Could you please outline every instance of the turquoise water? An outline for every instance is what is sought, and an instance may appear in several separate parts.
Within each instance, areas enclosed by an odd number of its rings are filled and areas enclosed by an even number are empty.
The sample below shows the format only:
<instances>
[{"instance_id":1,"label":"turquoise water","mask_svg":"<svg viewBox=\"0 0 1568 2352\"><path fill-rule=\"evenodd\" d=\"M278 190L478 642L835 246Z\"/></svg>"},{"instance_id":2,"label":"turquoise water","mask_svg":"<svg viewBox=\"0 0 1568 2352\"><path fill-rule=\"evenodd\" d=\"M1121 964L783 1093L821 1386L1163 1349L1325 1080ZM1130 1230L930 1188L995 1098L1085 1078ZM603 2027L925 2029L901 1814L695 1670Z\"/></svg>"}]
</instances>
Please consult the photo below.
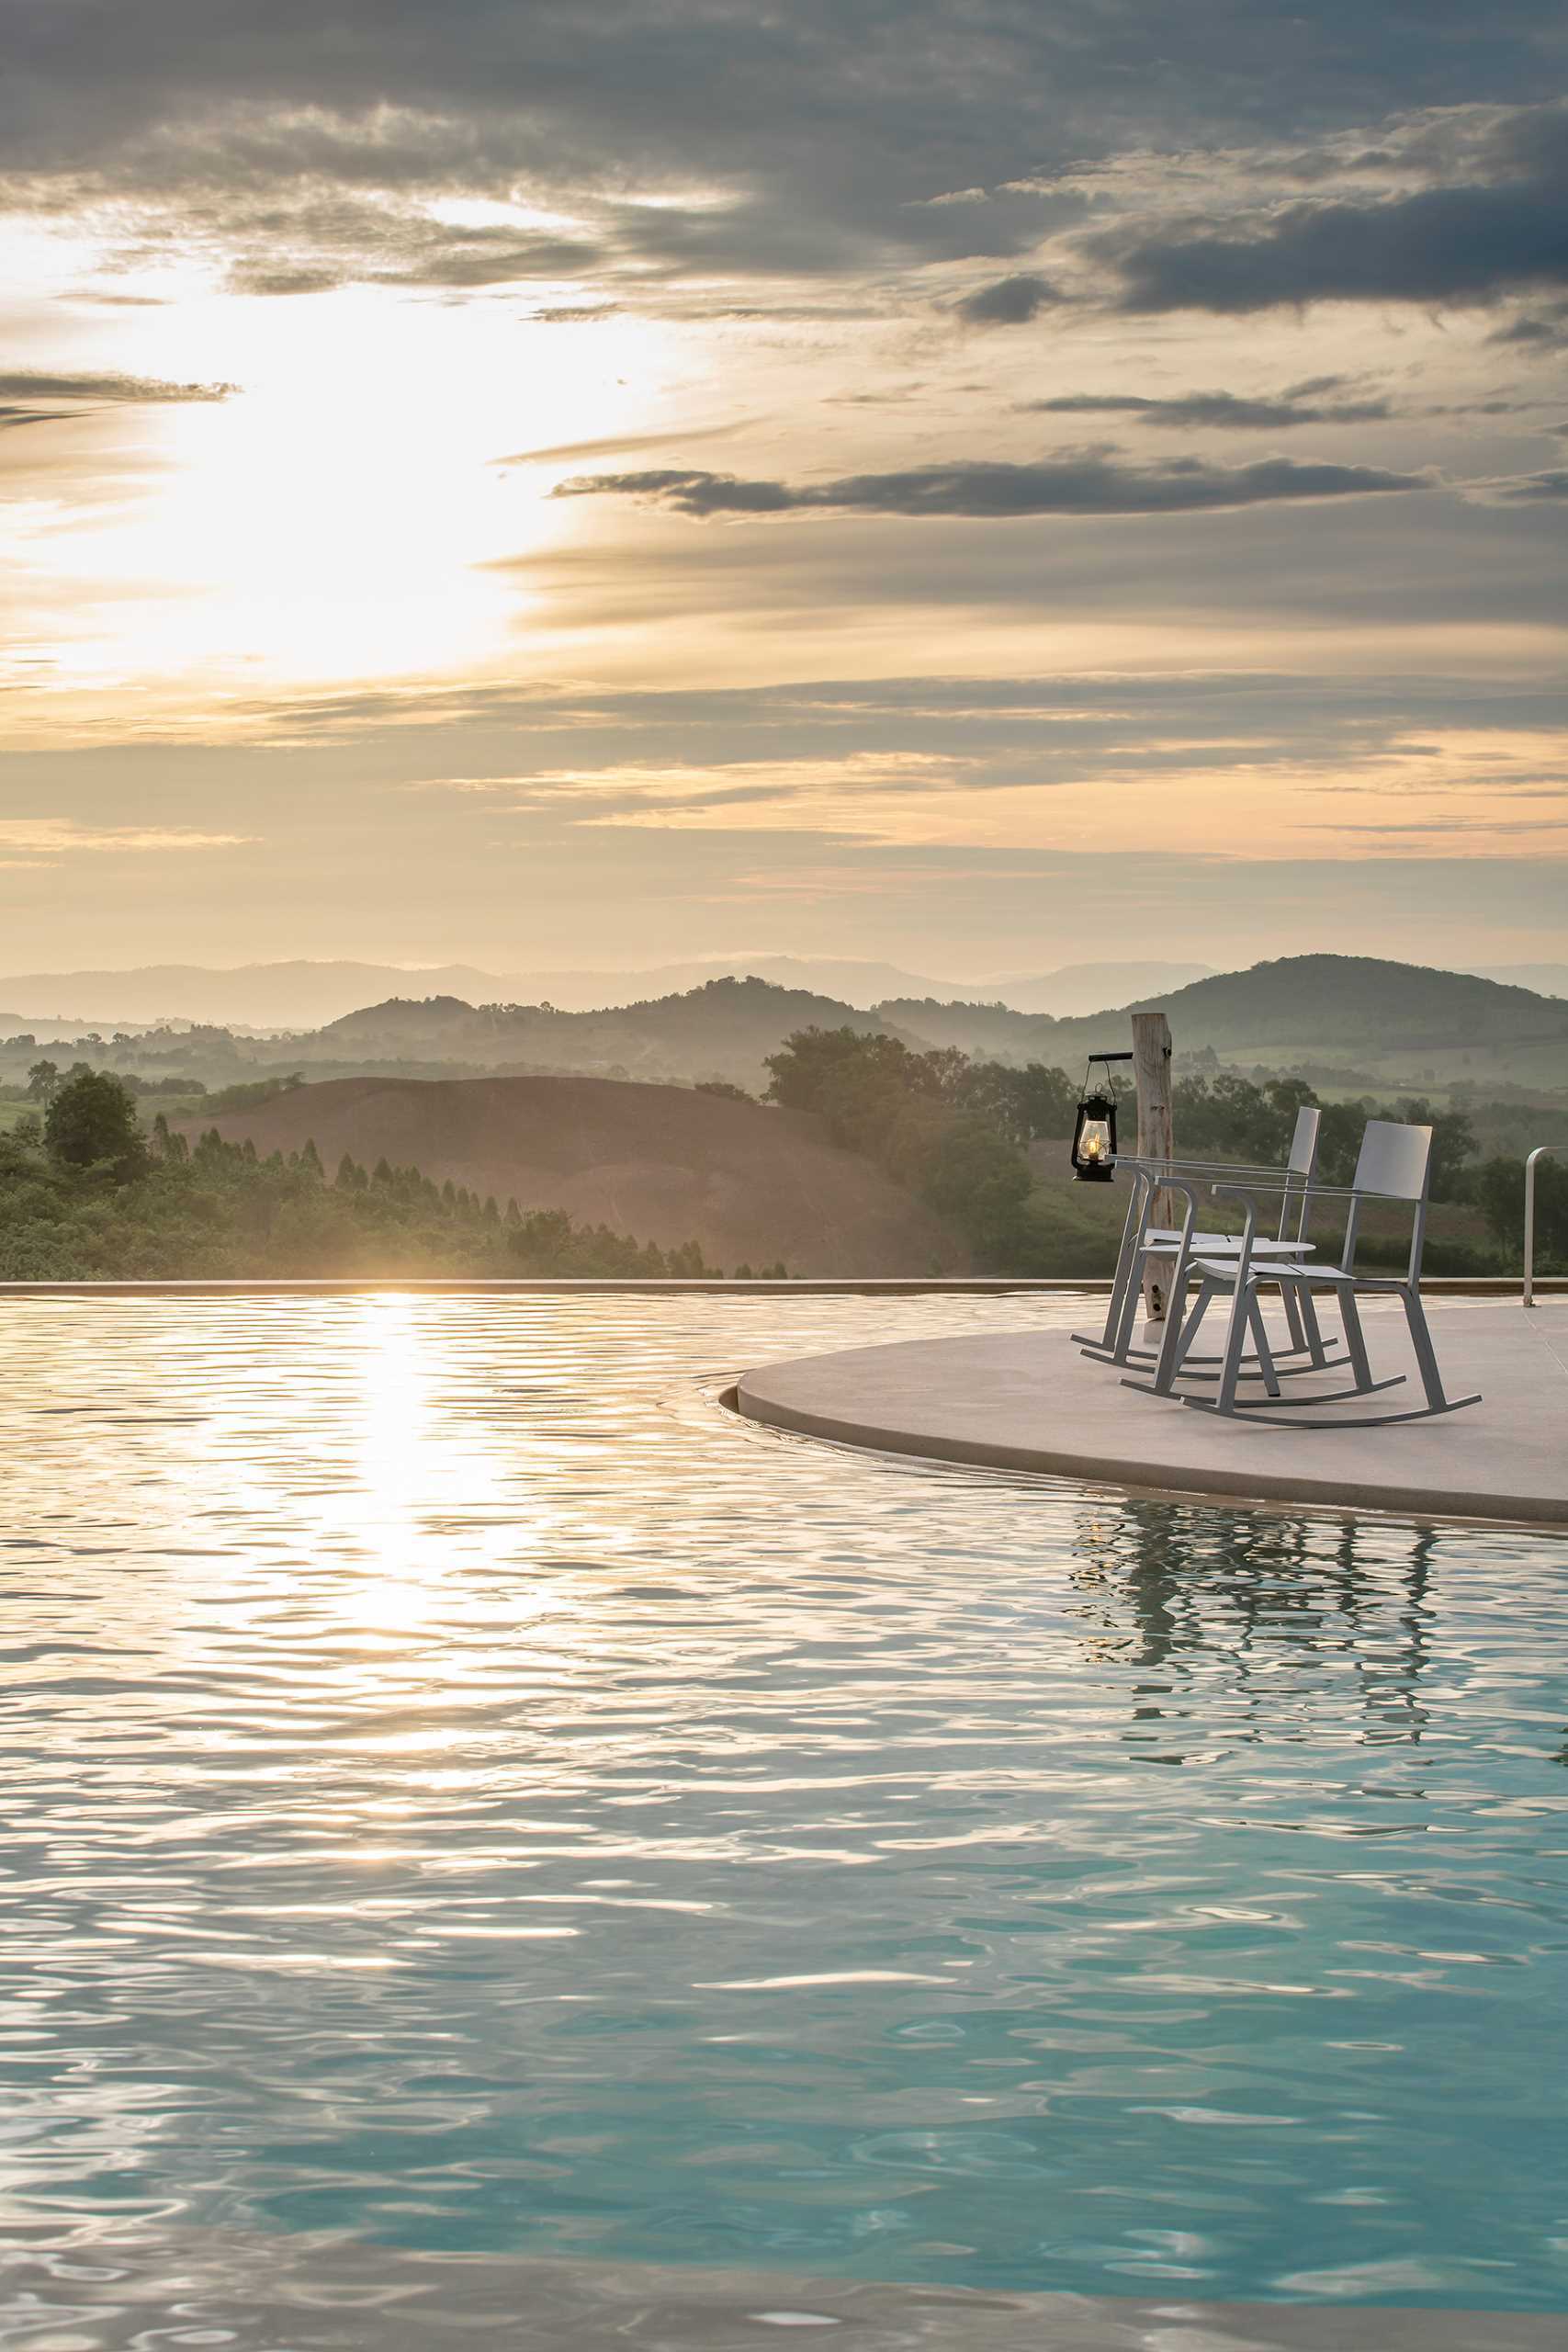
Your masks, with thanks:
<instances>
[{"instance_id":1,"label":"turquoise water","mask_svg":"<svg viewBox=\"0 0 1568 2352\"><path fill-rule=\"evenodd\" d=\"M0 1309L0 2216L39 2245L141 2227L347 2233L391 2245L783 2268L976 2286L1547 2310L1568 2308L1568 1544L1556 1539L1182 1506L841 1453L738 1423L717 1393L746 1364L835 1345L1068 1318L1032 1300L383 1298L6 1302Z\"/></svg>"}]
</instances>

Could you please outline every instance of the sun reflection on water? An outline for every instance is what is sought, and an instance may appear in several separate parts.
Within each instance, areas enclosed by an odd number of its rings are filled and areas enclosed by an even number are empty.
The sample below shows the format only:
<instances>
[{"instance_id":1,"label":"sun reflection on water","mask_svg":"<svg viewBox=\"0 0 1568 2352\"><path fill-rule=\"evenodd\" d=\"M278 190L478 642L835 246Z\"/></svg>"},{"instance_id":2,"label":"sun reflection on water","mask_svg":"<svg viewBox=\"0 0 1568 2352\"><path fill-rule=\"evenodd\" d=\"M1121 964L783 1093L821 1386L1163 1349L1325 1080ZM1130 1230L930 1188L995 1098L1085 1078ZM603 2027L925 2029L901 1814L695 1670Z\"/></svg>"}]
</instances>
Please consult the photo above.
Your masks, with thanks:
<instances>
[{"instance_id":1,"label":"sun reflection on water","mask_svg":"<svg viewBox=\"0 0 1568 2352\"><path fill-rule=\"evenodd\" d=\"M389 2245L777 2265L976 2285L1341 2297L1554 2307L1565 2298L1554 2194L1568 2141L1540 2060L1568 1992L1567 1559L1552 1540L1175 1505L856 1455L736 1423L715 1399L743 1364L819 1347L1043 1320L1033 1301L465 1299L391 1293L342 1298L11 1303L0 1336L9 1517L1 1536L0 2197L46 2239L180 2212L201 2227L346 2232Z\"/></svg>"}]
</instances>

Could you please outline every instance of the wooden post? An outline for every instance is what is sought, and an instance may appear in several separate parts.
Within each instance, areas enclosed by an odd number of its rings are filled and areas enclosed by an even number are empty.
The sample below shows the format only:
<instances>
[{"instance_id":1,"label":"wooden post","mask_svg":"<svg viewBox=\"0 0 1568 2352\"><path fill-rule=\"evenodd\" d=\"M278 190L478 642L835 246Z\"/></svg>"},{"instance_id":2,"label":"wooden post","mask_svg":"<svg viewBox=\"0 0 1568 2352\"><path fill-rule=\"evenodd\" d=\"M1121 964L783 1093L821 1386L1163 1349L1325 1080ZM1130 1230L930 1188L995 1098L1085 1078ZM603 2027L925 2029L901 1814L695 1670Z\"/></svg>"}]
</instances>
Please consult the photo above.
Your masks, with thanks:
<instances>
[{"instance_id":1,"label":"wooden post","mask_svg":"<svg viewBox=\"0 0 1568 2352\"><path fill-rule=\"evenodd\" d=\"M1138 1113L1137 1149L1140 1156L1170 1158L1174 1153L1171 1094L1171 1040L1168 1018L1163 1011L1132 1013L1134 1077ZM1144 1280L1145 1315L1151 1323L1164 1323L1168 1304L1168 1284L1164 1270L1147 1265ZM1149 1223L1166 1228L1180 1223L1181 1205L1174 1193L1161 1189L1156 1196Z\"/></svg>"}]
</instances>

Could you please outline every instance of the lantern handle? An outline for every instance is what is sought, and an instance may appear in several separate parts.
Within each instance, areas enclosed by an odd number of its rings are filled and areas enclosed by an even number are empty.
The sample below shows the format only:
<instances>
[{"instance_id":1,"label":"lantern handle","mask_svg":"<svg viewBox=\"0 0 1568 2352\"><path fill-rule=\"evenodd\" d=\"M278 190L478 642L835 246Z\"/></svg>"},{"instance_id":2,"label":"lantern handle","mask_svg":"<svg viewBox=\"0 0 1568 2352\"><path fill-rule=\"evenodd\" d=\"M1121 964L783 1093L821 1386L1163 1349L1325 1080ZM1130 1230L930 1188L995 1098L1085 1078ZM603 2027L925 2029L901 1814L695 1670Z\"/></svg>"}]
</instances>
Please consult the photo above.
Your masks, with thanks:
<instances>
[{"instance_id":1,"label":"lantern handle","mask_svg":"<svg viewBox=\"0 0 1568 2352\"><path fill-rule=\"evenodd\" d=\"M1084 1087L1087 1093L1092 1069L1097 1064L1108 1066L1115 1062L1132 1062L1135 1057L1131 1051L1091 1053L1087 1057ZM1106 1082L1114 1097L1114 1084L1108 1067Z\"/></svg>"}]
</instances>

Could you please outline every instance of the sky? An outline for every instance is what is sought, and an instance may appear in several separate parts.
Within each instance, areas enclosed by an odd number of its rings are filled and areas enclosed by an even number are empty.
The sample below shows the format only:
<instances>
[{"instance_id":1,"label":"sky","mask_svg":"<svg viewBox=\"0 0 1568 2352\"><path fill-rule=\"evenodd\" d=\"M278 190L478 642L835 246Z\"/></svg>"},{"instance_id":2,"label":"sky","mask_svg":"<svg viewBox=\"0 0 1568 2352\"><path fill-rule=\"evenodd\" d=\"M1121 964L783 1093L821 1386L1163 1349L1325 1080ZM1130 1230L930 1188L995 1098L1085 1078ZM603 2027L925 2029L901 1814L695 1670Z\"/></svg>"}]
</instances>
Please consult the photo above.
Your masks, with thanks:
<instances>
[{"instance_id":1,"label":"sky","mask_svg":"<svg viewBox=\"0 0 1568 2352\"><path fill-rule=\"evenodd\" d=\"M1568 955L1568 21L1554 0L0 0L0 452L7 556L0 586L0 968L331 956L543 968L761 951L873 956L945 976L1136 955L1232 965L1319 948L1472 965Z\"/></svg>"}]
</instances>

